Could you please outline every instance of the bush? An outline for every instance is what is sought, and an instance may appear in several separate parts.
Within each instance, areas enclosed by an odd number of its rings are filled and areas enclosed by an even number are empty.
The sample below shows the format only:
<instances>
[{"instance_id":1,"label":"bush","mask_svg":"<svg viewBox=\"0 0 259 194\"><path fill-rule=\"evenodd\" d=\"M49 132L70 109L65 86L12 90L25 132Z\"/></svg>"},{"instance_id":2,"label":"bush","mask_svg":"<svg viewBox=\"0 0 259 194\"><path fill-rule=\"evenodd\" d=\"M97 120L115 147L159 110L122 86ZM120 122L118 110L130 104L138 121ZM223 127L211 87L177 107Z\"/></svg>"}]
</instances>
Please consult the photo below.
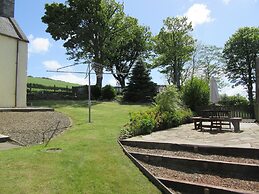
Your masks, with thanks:
<instances>
[{"instance_id":1,"label":"bush","mask_svg":"<svg viewBox=\"0 0 259 194\"><path fill-rule=\"evenodd\" d=\"M174 86L169 86L155 98L156 103L154 107L150 108L149 110L130 114L130 122L124 126L121 132L121 138L125 138L140 135L148 134L152 132L178 126L189 121L191 116L192 116L192 112L188 109L184 108L179 97L177 90Z\"/></svg>"},{"instance_id":2,"label":"bush","mask_svg":"<svg viewBox=\"0 0 259 194\"><path fill-rule=\"evenodd\" d=\"M249 105L249 101L244 97L240 95L236 95L232 96L223 95L222 97L221 95L221 99L219 103L219 104L227 106L247 106Z\"/></svg>"},{"instance_id":3,"label":"bush","mask_svg":"<svg viewBox=\"0 0 259 194\"><path fill-rule=\"evenodd\" d=\"M178 109L182 107L182 104L179 93L178 92L176 87L172 85L168 86L161 92L155 97L155 102L156 104L162 112L165 111L174 112Z\"/></svg>"},{"instance_id":4,"label":"bush","mask_svg":"<svg viewBox=\"0 0 259 194\"><path fill-rule=\"evenodd\" d=\"M134 136L148 134L152 132L156 126L156 109L150 109L146 111L145 111L130 113L130 122L125 125L121 132L120 138L126 138Z\"/></svg>"},{"instance_id":5,"label":"bush","mask_svg":"<svg viewBox=\"0 0 259 194\"><path fill-rule=\"evenodd\" d=\"M113 100L115 98L116 94L115 89L110 85L106 85L106 86L102 88L102 99L107 100Z\"/></svg>"},{"instance_id":6,"label":"bush","mask_svg":"<svg viewBox=\"0 0 259 194\"><path fill-rule=\"evenodd\" d=\"M92 86L91 87L91 98L94 100L99 100L101 96L101 88L99 86L95 85L94 85ZM88 92L87 95L88 97Z\"/></svg>"},{"instance_id":7,"label":"bush","mask_svg":"<svg viewBox=\"0 0 259 194\"><path fill-rule=\"evenodd\" d=\"M183 101L187 107L191 109L192 111L197 112L197 108L200 106L205 106L209 104L209 91L210 93L209 85L205 80L193 77L195 78L192 79L187 81L186 83L182 88L182 97Z\"/></svg>"}]
</instances>

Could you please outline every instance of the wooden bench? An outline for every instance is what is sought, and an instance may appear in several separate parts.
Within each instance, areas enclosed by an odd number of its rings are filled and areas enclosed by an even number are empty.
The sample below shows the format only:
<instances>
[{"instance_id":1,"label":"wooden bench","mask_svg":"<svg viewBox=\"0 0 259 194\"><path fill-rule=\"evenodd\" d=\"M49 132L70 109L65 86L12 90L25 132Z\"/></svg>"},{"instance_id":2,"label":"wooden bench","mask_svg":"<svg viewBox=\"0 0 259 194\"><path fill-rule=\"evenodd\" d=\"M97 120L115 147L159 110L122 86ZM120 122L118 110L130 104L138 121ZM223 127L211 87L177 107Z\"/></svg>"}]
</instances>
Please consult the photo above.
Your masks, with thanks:
<instances>
[{"instance_id":1,"label":"wooden bench","mask_svg":"<svg viewBox=\"0 0 259 194\"><path fill-rule=\"evenodd\" d=\"M215 129L221 130L224 121L230 122L232 123L234 128L234 132L239 132L240 130L240 123L242 119L243 118L237 117L229 118L211 117L210 118L204 117L192 117L193 123L194 123L194 127L197 131L199 129L203 130L203 128L210 128L210 130ZM209 122L210 124L207 123Z\"/></svg>"}]
</instances>

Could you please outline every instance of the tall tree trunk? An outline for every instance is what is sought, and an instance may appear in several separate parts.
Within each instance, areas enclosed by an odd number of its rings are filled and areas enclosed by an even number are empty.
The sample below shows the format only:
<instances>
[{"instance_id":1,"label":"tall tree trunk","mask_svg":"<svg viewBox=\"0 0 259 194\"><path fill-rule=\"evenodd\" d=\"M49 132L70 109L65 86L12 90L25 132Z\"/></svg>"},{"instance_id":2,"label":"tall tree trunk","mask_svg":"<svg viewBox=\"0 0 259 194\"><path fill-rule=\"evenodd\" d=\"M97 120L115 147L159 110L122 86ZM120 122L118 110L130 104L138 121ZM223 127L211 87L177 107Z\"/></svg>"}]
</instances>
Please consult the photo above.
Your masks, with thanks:
<instances>
[{"instance_id":1,"label":"tall tree trunk","mask_svg":"<svg viewBox=\"0 0 259 194\"><path fill-rule=\"evenodd\" d=\"M102 85L103 75L100 76L96 75L96 85L100 88L102 88Z\"/></svg>"},{"instance_id":2,"label":"tall tree trunk","mask_svg":"<svg viewBox=\"0 0 259 194\"><path fill-rule=\"evenodd\" d=\"M118 80L122 89L126 88L125 87L125 79L122 79Z\"/></svg>"}]
</instances>

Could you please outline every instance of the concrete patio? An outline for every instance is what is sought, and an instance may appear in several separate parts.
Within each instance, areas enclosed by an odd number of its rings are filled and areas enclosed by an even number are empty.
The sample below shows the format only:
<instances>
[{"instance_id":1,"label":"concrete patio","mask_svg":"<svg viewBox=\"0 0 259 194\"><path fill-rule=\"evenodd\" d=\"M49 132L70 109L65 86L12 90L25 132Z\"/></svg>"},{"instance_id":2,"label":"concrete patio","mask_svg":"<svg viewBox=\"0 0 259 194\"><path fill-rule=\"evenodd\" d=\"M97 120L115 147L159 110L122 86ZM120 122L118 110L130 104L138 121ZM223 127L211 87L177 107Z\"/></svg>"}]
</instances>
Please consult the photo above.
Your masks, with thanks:
<instances>
[{"instance_id":1,"label":"concrete patio","mask_svg":"<svg viewBox=\"0 0 259 194\"><path fill-rule=\"evenodd\" d=\"M163 142L181 144L193 144L204 145L219 146L236 147L255 148L259 148L259 125L256 123L246 123L242 122L240 125L241 132L237 133L233 132L233 125L231 129L224 129L220 132L215 130L209 131L211 130L206 130L202 132L199 130L194 130L194 123L182 125L176 128L172 128L167 130L155 132L151 134L147 135L134 137L127 140L144 141Z\"/></svg>"}]
</instances>

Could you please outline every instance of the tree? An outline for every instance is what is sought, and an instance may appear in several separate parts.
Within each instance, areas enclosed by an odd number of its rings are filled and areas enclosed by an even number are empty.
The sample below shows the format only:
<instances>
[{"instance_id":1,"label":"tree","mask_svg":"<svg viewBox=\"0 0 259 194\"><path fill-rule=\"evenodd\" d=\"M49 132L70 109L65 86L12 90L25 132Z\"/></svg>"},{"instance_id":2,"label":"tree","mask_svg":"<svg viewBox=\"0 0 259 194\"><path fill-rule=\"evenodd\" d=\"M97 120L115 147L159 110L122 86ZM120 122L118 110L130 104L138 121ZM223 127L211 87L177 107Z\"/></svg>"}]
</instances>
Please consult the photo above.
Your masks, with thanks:
<instances>
[{"instance_id":1,"label":"tree","mask_svg":"<svg viewBox=\"0 0 259 194\"><path fill-rule=\"evenodd\" d=\"M192 78L194 79L190 79L187 81L186 82L182 88L181 93L182 91L182 98L186 106L192 110L193 111L197 112L199 108L199 107L208 105L209 103L209 93L210 91L208 82L206 80L195 77Z\"/></svg>"},{"instance_id":2,"label":"tree","mask_svg":"<svg viewBox=\"0 0 259 194\"><path fill-rule=\"evenodd\" d=\"M111 40L110 41L109 45L112 49L106 50L109 52L106 54L109 67L108 65L108 70L110 70L116 80L119 82L121 87L124 88L125 86L125 80L128 76L130 72L131 68L132 68L136 61L148 54L148 50L150 50L149 42L151 35L148 28L143 26L139 26L137 19L128 16L123 18L123 21L118 25L122 25L125 30ZM116 28L122 28L121 26Z\"/></svg>"},{"instance_id":3,"label":"tree","mask_svg":"<svg viewBox=\"0 0 259 194\"><path fill-rule=\"evenodd\" d=\"M169 84L174 83L179 89L181 85L180 81L184 63L189 61L191 56L194 49L194 45L195 41L189 33L193 30L190 22L189 24L186 17L169 17L164 21L164 25L157 36L155 36L154 41L155 45L154 50L157 55L157 57L154 62L154 67L161 67L161 73L167 74L168 82Z\"/></svg>"},{"instance_id":4,"label":"tree","mask_svg":"<svg viewBox=\"0 0 259 194\"><path fill-rule=\"evenodd\" d=\"M259 27L242 27L235 32L226 43L223 51L224 55L223 55L226 60L226 73L231 82L235 84L234 86L242 85L246 87L248 95L248 99L251 107L251 112L253 112L253 83L255 83L255 73L256 57L259 52Z\"/></svg>"},{"instance_id":5,"label":"tree","mask_svg":"<svg viewBox=\"0 0 259 194\"><path fill-rule=\"evenodd\" d=\"M149 76L149 72L146 67L147 64L146 64L141 60L136 63L137 64L133 67L131 75L129 79L129 83L127 87L125 88L124 99L125 101L136 102L142 102L151 101L156 94L156 85L155 83L151 81L151 77Z\"/></svg>"},{"instance_id":6,"label":"tree","mask_svg":"<svg viewBox=\"0 0 259 194\"><path fill-rule=\"evenodd\" d=\"M54 40L64 40L64 46L67 50L68 55L77 62L85 63L89 60L89 56L93 56L93 63L98 64L105 65L107 60L106 51L110 49L108 42L121 33L123 29L118 27L122 19L125 15L123 11L123 6L114 0L67 0L66 3L54 3L45 5L45 14L42 18L43 22L48 25L46 31L49 32ZM101 88L103 76L103 66L94 69L97 76L97 85Z\"/></svg>"},{"instance_id":7,"label":"tree","mask_svg":"<svg viewBox=\"0 0 259 194\"><path fill-rule=\"evenodd\" d=\"M208 82L210 81L211 77L214 77L217 81L218 82L220 87L224 86L224 81L223 83L222 77L224 73L224 64L225 62L223 56L222 49L214 45L202 45L201 49L199 53L199 57L198 61L199 67L202 72L203 76L204 74L204 79Z\"/></svg>"}]
</instances>

